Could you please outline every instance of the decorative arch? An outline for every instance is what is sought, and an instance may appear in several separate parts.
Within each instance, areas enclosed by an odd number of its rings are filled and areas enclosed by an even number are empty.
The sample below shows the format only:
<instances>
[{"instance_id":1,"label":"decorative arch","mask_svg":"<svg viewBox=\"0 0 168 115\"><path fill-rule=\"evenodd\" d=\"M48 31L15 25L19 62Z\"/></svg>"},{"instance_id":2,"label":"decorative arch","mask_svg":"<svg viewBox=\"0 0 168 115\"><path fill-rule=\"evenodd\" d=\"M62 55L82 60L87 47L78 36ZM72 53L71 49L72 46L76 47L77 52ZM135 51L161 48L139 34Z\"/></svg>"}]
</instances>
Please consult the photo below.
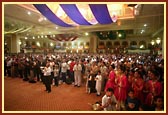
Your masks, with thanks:
<instances>
[{"instance_id":1,"label":"decorative arch","mask_svg":"<svg viewBox=\"0 0 168 115\"><path fill-rule=\"evenodd\" d=\"M100 49L104 49L105 47L105 43L102 41L100 41L98 47Z\"/></svg>"},{"instance_id":2,"label":"decorative arch","mask_svg":"<svg viewBox=\"0 0 168 115\"><path fill-rule=\"evenodd\" d=\"M66 47L67 45L65 41L63 44L63 47Z\"/></svg>"},{"instance_id":3,"label":"decorative arch","mask_svg":"<svg viewBox=\"0 0 168 115\"><path fill-rule=\"evenodd\" d=\"M122 44L123 47L128 47L128 42L127 41L123 41Z\"/></svg>"},{"instance_id":4,"label":"decorative arch","mask_svg":"<svg viewBox=\"0 0 168 115\"><path fill-rule=\"evenodd\" d=\"M107 43L106 41L106 47L108 48L112 48L112 42L108 41Z\"/></svg>"},{"instance_id":5,"label":"decorative arch","mask_svg":"<svg viewBox=\"0 0 168 115\"><path fill-rule=\"evenodd\" d=\"M114 47L120 46L120 42L119 41L115 41L114 43Z\"/></svg>"},{"instance_id":6,"label":"decorative arch","mask_svg":"<svg viewBox=\"0 0 168 115\"><path fill-rule=\"evenodd\" d=\"M131 41L130 43L130 47L131 49L135 49L139 46L137 46L137 42L135 41Z\"/></svg>"},{"instance_id":7,"label":"decorative arch","mask_svg":"<svg viewBox=\"0 0 168 115\"><path fill-rule=\"evenodd\" d=\"M146 47L146 41L140 41L139 44L139 46L143 45L145 49Z\"/></svg>"},{"instance_id":8,"label":"decorative arch","mask_svg":"<svg viewBox=\"0 0 168 115\"><path fill-rule=\"evenodd\" d=\"M44 48L47 47L47 43L45 42L43 42L43 46Z\"/></svg>"},{"instance_id":9,"label":"decorative arch","mask_svg":"<svg viewBox=\"0 0 168 115\"><path fill-rule=\"evenodd\" d=\"M30 41L26 41L26 46L27 48L31 47Z\"/></svg>"}]
</instances>

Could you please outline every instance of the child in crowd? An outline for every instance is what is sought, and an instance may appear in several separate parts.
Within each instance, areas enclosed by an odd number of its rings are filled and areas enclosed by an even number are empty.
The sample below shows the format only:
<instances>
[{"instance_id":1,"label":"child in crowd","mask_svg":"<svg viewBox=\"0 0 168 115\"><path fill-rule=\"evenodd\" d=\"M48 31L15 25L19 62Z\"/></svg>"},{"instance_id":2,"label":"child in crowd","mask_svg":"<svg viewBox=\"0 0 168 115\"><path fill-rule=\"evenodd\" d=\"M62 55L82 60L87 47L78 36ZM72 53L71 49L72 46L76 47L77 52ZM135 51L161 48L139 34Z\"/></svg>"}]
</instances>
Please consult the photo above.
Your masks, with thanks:
<instances>
[{"instance_id":1,"label":"child in crowd","mask_svg":"<svg viewBox=\"0 0 168 115\"><path fill-rule=\"evenodd\" d=\"M154 110L157 111L163 111L164 109L164 103L163 105L164 101L164 100L162 96L155 96L154 99Z\"/></svg>"},{"instance_id":2,"label":"child in crowd","mask_svg":"<svg viewBox=\"0 0 168 115\"><path fill-rule=\"evenodd\" d=\"M95 88L97 92L97 96L100 96L101 94L102 80L102 76L100 71L98 71L98 75L96 75L95 81L96 79L96 84Z\"/></svg>"},{"instance_id":3,"label":"child in crowd","mask_svg":"<svg viewBox=\"0 0 168 115\"><path fill-rule=\"evenodd\" d=\"M126 104L125 104L127 112L128 111L138 111L139 109L140 102L134 95L134 91L133 90L129 90L127 99L126 100Z\"/></svg>"},{"instance_id":4,"label":"child in crowd","mask_svg":"<svg viewBox=\"0 0 168 115\"><path fill-rule=\"evenodd\" d=\"M102 107L104 110L105 111L113 111L117 110L117 101L114 95L114 92L112 88L108 88L106 91L105 95L102 97Z\"/></svg>"},{"instance_id":5,"label":"child in crowd","mask_svg":"<svg viewBox=\"0 0 168 115\"><path fill-rule=\"evenodd\" d=\"M91 93L95 93L96 92L95 85L96 83L94 74L92 72L91 70L88 76L88 93L90 94Z\"/></svg>"}]
</instances>

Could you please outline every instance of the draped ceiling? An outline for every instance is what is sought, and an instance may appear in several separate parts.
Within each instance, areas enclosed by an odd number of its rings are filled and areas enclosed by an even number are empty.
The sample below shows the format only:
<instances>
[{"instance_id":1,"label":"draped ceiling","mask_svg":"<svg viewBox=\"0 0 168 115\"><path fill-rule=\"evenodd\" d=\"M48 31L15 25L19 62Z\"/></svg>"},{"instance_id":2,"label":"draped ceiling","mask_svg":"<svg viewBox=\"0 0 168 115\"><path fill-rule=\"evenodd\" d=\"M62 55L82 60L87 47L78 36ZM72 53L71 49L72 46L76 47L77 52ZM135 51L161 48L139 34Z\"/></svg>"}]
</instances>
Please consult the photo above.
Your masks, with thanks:
<instances>
[{"instance_id":1,"label":"draped ceiling","mask_svg":"<svg viewBox=\"0 0 168 115\"><path fill-rule=\"evenodd\" d=\"M48 3L46 4L34 4L34 7L45 17L50 21L55 24L62 27L66 27L85 26L89 26L97 24L102 24L100 25L107 24L111 24L117 21L117 19L129 18L133 18L134 16L134 7L128 7L128 5L124 4L60 4ZM51 36L48 36L49 39L56 41L73 41L77 39L79 37L75 35L56 35L55 37Z\"/></svg>"},{"instance_id":2,"label":"draped ceiling","mask_svg":"<svg viewBox=\"0 0 168 115\"><path fill-rule=\"evenodd\" d=\"M114 22L116 22L117 19L124 18L133 18L134 16L134 11L133 7L128 7L128 5L122 4L80 4L58 4L48 3L46 4L34 4L34 5L38 11L50 21L59 26L66 27L82 26L83 25L88 26L98 24L110 24Z\"/></svg>"},{"instance_id":3,"label":"draped ceiling","mask_svg":"<svg viewBox=\"0 0 168 115\"><path fill-rule=\"evenodd\" d=\"M50 3L51 2L44 4L33 4L34 7L36 11L40 11L37 13L41 13L44 17L57 26L69 28L71 27L86 26L90 26L98 24L102 25L115 23L117 20L118 19L134 18L134 7L130 6L126 4L80 4L60 4L52 2ZM52 35L46 35L47 37L48 38L55 41L73 41L77 39L78 38L78 34L77 33L75 34L61 34L50 36ZM5 34L22 33L30 30L34 27L32 26L28 26L30 27L17 27L8 31L5 31ZM99 36L101 36L101 32L100 31ZM107 35L110 36L111 34ZM114 39L114 34L113 37Z\"/></svg>"}]
</instances>

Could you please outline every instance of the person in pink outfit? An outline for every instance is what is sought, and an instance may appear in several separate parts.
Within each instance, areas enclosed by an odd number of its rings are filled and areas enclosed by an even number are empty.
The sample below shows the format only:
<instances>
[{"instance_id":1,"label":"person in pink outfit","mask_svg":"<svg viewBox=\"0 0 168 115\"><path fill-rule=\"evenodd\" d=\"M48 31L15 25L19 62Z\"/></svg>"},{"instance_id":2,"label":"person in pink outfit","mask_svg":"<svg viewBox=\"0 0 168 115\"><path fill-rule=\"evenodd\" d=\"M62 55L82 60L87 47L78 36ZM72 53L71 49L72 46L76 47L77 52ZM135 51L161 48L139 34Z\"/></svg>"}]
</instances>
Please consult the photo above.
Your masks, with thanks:
<instances>
[{"instance_id":1,"label":"person in pink outfit","mask_svg":"<svg viewBox=\"0 0 168 115\"><path fill-rule=\"evenodd\" d=\"M115 81L115 79L116 75L114 69L115 69L115 65L114 64L110 66L111 71L110 72L108 80L105 87L105 93L108 88L113 88L111 89L115 90L115 84L116 86Z\"/></svg>"},{"instance_id":2,"label":"person in pink outfit","mask_svg":"<svg viewBox=\"0 0 168 115\"><path fill-rule=\"evenodd\" d=\"M115 89L115 93L114 93L116 98L118 101L118 105L120 109L120 110L124 110L125 108L124 104L125 106L125 101L127 97L128 89L128 80L125 74L126 68L124 65L120 65L117 71L118 71L118 75L116 80L115 81L117 85Z\"/></svg>"},{"instance_id":3,"label":"person in pink outfit","mask_svg":"<svg viewBox=\"0 0 168 115\"><path fill-rule=\"evenodd\" d=\"M143 100L143 93L142 92L144 84L143 77L142 79L140 71L135 71L134 76L135 78L132 83L132 89L134 90L135 96L137 99L141 100L142 103Z\"/></svg>"},{"instance_id":4,"label":"person in pink outfit","mask_svg":"<svg viewBox=\"0 0 168 115\"><path fill-rule=\"evenodd\" d=\"M162 82L159 82L157 78L158 74L156 70L151 70L150 75L149 74L150 80L148 82L149 88L149 92L146 98L145 103L149 106L151 106L154 102L154 97L157 96L162 96L163 94L163 87L161 83Z\"/></svg>"}]
</instances>

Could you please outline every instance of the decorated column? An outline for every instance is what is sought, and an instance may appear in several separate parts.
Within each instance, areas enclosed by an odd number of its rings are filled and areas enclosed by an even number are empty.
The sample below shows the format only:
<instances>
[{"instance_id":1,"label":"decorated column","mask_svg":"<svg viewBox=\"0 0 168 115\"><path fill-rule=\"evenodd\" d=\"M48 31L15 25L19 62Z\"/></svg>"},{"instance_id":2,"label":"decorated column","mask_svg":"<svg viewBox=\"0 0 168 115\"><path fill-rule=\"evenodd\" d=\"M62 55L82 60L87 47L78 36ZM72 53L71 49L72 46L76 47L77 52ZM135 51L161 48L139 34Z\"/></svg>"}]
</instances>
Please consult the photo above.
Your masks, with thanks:
<instances>
[{"instance_id":1,"label":"decorated column","mask_svg":"<svg viewBox=\"0 0 168 115\"><path fill-rule=\"evenodd\" d=\"M20 51L20 47L19 40L20 42L19 36L15 35L17 34L12 34L11 36L7 37L7 45L9 49L9 52L12 53L19 53Z\"/></svg>"},{"instance_id":2,"label":"decorated column","mask_svg":"<svg viewBox=\"0 0 168 115\"><path fill-rule=\"evenodd\" d=\"M91 36L90 41L90 50L89 48L91 54L92 53L97 53L96 49L97 51L97 37L95 36Z\"/></svg>"}]
</instances>

